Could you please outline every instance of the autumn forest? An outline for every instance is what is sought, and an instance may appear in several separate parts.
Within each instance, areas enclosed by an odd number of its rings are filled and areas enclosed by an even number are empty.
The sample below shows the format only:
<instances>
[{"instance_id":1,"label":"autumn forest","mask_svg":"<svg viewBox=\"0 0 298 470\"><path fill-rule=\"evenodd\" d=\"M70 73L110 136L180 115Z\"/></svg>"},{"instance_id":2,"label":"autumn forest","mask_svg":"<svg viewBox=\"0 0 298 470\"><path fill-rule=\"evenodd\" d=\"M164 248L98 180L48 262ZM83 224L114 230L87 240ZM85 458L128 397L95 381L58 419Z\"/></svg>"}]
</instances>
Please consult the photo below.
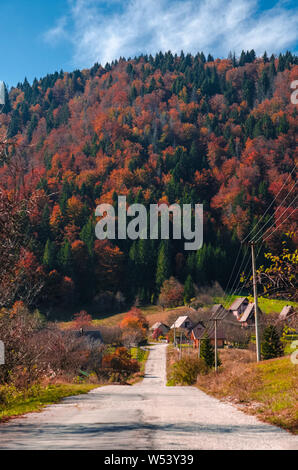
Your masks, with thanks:
<instances>
[{"instance_id":1,"label":"autumn forest","mask_svg":"<svg viewBox=\"0 0 298 470\"><path fill-rule=\"evenodd\" d=\"M295 160L297 156L297 105L291 104L291 82L298 78L298 58L290 53L258 57L252 49L237 57L232 53L224 60L200 53L194 56L181 52L180 56L170 52L115 61L103 67L97 63L90 69L55 73L29 83L26 79L15 87L6 90L6 102L0 114L0 222L1 244L0 306L11 306L20 299L32 309L37 307L51 319L62 319L69 312L79 311L78 305L95 313L119 311L136 302L147 304L156 302L164 281L173 276L182 285L193 283L199 288L218 282L225 289L239 249L239 263L246 254L246 244L240 245L270 205L264 220L283 218L284 222L261 246L258 263L266 262L263 254L269 250L274 254L280 255L284 243L294 244L294 239L285 242L285 233L294 231L296 220L291 205L295 198ZM204 205L204 245L199 251L184 251L184 240L98 240L95 236L95 207L101 203L110 203L116 207L119 195L125 195L129 204L188 203Z\"/></svg>"}]
</instances>

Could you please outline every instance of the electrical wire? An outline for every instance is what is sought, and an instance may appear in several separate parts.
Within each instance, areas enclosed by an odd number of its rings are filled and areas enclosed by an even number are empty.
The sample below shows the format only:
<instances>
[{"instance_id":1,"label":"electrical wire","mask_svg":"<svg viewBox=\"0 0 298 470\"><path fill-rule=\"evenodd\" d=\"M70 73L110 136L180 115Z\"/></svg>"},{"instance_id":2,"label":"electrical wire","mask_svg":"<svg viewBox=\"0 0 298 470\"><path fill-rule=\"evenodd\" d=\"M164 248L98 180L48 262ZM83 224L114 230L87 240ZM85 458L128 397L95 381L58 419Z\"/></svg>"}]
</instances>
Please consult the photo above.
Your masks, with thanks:
<instances>
[{"instance_id":1,"label":"electrical wire","mask_svg":"<svg viewBox=\"0 0 298 470\"><path fill-rule=\"evenodd\" d=\"M246 236L242 241L243 242L244 242L249 238L252 233L263 219L276 200L278 196L282 190L285 186L288 180L296 169L296 165L294 162L294 166L291 172L286 179L284 183L274 198L271 202L262 216L257 222L257 223L252 229Z\"/></svg>"},{"instance_id":2,"label":"electrical wire","mask_svg":"<svg viewBox=\"0 0 298 470\"><path fill-rule=\"evenodd\" d=\"M269 222L274 216L274 214L272 214L269 218L256 234L251 238L250 242L254 240L263 229L264 231L264 229ZM283 204L288 197L291 193L297 184L297 182L295 182L291 189L280 204L279 204L275 210L275 212L280 208L281 208Z\"/></svg>"},{"instance_id":3,"label":"electrical wire","mask_svg":"<svg viewBox=\"0 0 298 470\"><path fill-rule=\"evenodd\" d=\"M266 235L273 226L273 223L271 226L267 228L263 235L262 235L254 242L256 243L263 239L263 243L268 237ZM287 208L285 208L284 213L279 216L275 222L275 224L283 217L288 209L294 204L298 197L297 195L295 198ZM294 208L294 209L284 221L279 224L275 229L273 233L294 213L297 208ZM266 238L264 239L263 237L265 236ZM270 233L269 236L271 235Z\"/></svg>"}]
</instances>

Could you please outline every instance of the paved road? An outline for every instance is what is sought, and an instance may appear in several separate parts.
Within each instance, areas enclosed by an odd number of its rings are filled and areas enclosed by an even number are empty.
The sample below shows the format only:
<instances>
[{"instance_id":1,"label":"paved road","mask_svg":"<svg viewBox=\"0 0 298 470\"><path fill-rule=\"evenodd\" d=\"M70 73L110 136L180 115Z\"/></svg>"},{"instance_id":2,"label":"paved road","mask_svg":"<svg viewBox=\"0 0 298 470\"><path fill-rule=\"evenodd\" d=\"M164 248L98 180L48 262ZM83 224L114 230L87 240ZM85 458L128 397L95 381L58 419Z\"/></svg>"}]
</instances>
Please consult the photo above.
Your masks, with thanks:
<instances>
[{"instance_id":1,"label":"paved road","mask_svg":"<svg viewBox=\"0 0 298 470\"><path fill-rule=\"evenodd\" d=\"M255 417L244 414L231 405L223 403L205 394L194 387L165 387L165 362L166 345L157 345L152 347L147 364L145 377L142 383L132 386L107 386L94 390L88 394L65 399L61 404L50 406L40 413L33 413L0 425L0 449L129 449L165 449L298 449L298 438L278 428L259 422Z\"/></svg>"}]
</instances>

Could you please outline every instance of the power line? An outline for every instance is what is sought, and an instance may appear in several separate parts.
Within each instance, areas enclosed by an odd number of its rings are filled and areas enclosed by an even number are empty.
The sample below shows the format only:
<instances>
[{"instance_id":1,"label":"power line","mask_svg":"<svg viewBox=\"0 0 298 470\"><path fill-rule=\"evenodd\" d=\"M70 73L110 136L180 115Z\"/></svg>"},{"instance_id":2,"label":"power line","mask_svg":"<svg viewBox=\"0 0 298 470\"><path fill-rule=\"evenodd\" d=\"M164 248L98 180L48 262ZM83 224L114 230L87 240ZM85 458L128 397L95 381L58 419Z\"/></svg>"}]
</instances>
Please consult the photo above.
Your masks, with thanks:
<instances>
[{"instance_id":1,"label":"power line","mask_svg":"<svg viewBox=\"0 0 298 470\"><path fill-rule=\"evenodd\" d=\"M269 238L270 238L275 231L276 233L276 230L285 223L287 219L289 219L292 215L297 209L298 208L294 208L292 212L289 214L287 218L276 227L274 231L269 234L264 240L263 238L263 242L264 242Z\"/></svg>"},{"instance_id":2,"label":"power line","mask_svg":"<svg viewBox=\"0 0 298 470\"><path fill-rule=\"evenodd\" d=\"M283 185L278 192L274 198L271 202L262 216L257 222L257 223L252 229L246 236L242 241L244 242L249 238L252 233L263 219L276 200L278 196L282 190L285 186L288 180L296 169L296 165L294 162L294 166L291 172L286 179Z\"/></svg>"},{"instance_id":3,"label":"power line","mask_svg":"<svg viewBox=\"0 0 298 470\"><path fill-rule=\"evenodd\" d=\"M264 225L260 229L252 238L250 241L250 242L254 240L258 235L266 226L269 222L274 216L274 214L272 214ZM280 204L279 204L275 210L275 212L279 209L291 193L297 184L297 182L295 182L291 189Z\"/></svg>"},{"instance_id":4,"label":"power line","mask_svg":"<svg viewBox=\"0 0 298 470\"><path fill-rule=\"evenodd\" d=\"M268 237L266 235L273 226L273 223L271 226L267 228L263 235L262 235L255 241L256 243L260 241L263 238L263 243ZM288 209L294 204L298 197L297 195L295 198L287 208L285 208L284 213L279 216L275 222L275 224L283 217ZM277 229L279 227L294 213L297 208L294 208L294 209L285 220L278 225L272 233L274 233ZM265 240L263 237L266 236ZM271 235L270 233L269 236Z\"/></svg>"}]
</instances>

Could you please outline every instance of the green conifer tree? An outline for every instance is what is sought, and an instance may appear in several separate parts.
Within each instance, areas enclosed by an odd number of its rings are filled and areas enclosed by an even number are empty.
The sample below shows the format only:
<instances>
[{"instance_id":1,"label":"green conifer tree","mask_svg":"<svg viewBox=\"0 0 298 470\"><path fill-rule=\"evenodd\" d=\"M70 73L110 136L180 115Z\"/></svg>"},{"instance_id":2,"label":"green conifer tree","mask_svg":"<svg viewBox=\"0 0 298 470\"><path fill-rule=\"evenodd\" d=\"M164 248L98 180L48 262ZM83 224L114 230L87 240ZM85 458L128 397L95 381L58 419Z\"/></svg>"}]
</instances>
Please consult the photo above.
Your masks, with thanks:
<instances>
[{"instance_id":1,"label":"green conifer tree","mask_svg":"<svg viewBox=\"0 0 298 470\"><path fill-rule=\"evenodd\" d=\"M261 350L263 359L270 359L282 356L283 354L283 346L280 339L277 329L274 325L270 325L265 328L263 336L263 340L261 346Z\"/></svg>"},{"instance_id":2,"label":"green conifer tree","mask_svg":"<svg viewBox=\"0 0 298 470\"><path fill-rule=\"evenodd\" d=\"M193 281L191 276L190 273L187 277L184 287L184 303L187 304L188 304L195 294L195 291Z\"/></svg>"}]
</instances>

